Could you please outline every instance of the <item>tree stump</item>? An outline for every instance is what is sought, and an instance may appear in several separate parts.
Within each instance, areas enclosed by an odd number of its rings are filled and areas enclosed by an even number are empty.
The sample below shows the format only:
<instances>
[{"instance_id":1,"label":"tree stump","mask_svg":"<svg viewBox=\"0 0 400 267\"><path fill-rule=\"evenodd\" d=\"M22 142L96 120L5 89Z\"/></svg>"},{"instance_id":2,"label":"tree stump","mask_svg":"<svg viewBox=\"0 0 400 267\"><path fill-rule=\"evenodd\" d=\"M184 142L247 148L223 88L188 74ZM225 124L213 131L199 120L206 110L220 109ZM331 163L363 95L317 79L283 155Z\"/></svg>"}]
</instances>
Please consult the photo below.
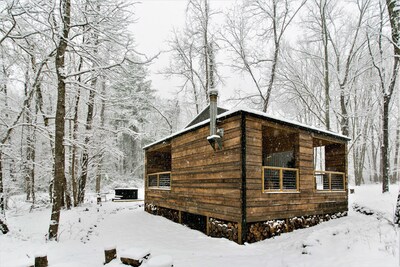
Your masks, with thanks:
<instances>
[{"instance_id":1,"label":"tree stump","mask_svg":"<svg viewBox=\"0 0 400 267\"><path fill-rule=\"evenodd\" d=\"M120 257L121 262L126 265L129 265L135 267L139 267L141 265L142 261L141 261L134 259L122 257Z\"/></svg>"},{"instance_id":2,"label":"tree stump","mask_svg":"<svg viewBox=\"0 0 400 267\"><path fill-rule=\"evenodd\" d=\"M7 224L1 220L1 217L0 219L0 230L3 234L7 234L9 231Z\"/></svg>"},{"instance_id":3,"label":"tree stump","mask_svg":"<svg viewBox=\"0 0 400 267\"><path fill-rule=\"evenodd\" d=\"M114 259L116 259L117 256L116 249L115 247L109 247L111 248L106 248L104 252L105 254L105 263L103 264L106 264L110 262Z\"/></svg>"},{"instance_id":4,"label":"tree stump","mask_svg":"<svg viewBox=\"0 0 400 267\"><path fill-rule=\"evenodd\" d=\"M48 262L47 257L46 255L42 256L36 256L35 259L34 267L46 267L48 266Z\"/></svg>"},{"instance_id":5,"label":"tree stump","mask_svg":"<svg viewBox=\"0 0 400 267\"><path fill-rule=\"evenodd\" d=\"M125 250L120 253L120 259L123 264L128 265L135 267L137 267L141 265L144 260L149 258L150 254L150 250L149 249L141 248L136 248L135 247Z\"/></svg>"}]
</instances>

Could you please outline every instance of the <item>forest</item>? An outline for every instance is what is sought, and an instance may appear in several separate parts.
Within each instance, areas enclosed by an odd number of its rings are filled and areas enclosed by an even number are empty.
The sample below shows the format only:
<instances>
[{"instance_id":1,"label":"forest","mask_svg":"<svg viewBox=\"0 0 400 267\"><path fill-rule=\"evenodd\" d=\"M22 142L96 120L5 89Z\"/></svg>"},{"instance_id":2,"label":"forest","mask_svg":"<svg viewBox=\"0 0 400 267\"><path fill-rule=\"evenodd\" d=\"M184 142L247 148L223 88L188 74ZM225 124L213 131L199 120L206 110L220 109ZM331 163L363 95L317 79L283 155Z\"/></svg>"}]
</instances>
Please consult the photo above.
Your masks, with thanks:
<instances>
[{"instance_id":1,"label":"forest","mask_svg":"<svg viewBox=\"0 0 400 267\"><path fill-rule=\"evenodd\" d=\"M61 210L78 206L85 202L87 192L99 193L118 186L143 187L143 146L181 129L194 116L202 111L208 104L208 90L215 89L229 91L229 96L218 103L223 107L243 106L340 133L351 138L348 148L349 172L349 184L354 185L377 183L382 184L382 193L399 180L400 120L400 96L398 78L400 63L400 2L395 0L268 0L226 1L223 10L216 7L217 0L187 0L184 26L172 29L167 41L169 49L153 55L146 55L137 49L138 40L130 29L141 15L135 11L140 2L120 0L2 0L0 5L0 207L2 229L5 233L5 211L10 197L23 194L33 209L44 202L52 203L51 221L47 239L56 240L58 235L58 224ZM163 88L153 88L149 65L156 64L161 53L169 57L169 65L160 67L160 75L177 82L173 98L164 97L160 92ZM227 72L245 81L247 85L241 89L225 88Z\"/></svg>"}]
</instances>

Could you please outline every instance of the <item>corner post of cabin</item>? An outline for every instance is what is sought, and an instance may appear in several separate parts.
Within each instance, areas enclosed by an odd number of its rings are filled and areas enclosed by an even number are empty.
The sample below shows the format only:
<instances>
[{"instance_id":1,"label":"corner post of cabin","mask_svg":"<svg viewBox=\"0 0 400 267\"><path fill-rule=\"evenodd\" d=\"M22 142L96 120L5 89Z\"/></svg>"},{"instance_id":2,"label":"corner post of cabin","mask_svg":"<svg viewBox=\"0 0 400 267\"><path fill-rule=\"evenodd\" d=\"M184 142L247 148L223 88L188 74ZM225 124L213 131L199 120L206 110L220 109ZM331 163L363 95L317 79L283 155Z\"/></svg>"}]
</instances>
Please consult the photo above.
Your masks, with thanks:
<instances>
[{"instance_id":1,"label":"corner post of cabin","mask_svg":"<svg viewBox=\"0 0 400 267\"><path fill-rule=\"evenodd\" d=\"M209 236L210 234L210 217L208 216L206 216L206 235Z\"/></svg>"},{"instance_id":2,"label":"corner post of cabin","mask_svg":"<svg viewBox=\"0 0 400 267\"><path fill-rule=\"evenodd\" d=\"M240 223L238 223L238 243L243 245L246 241L247 237L247 212L246 214L247 207L247 203L246 198L247 194L246 177L246 163L247 165L246 156L246 116L243 111L241 114L241 176L242 180L241 187L241 207L242 205L241 214L242 218Z\"/></svg>"},{"instance_id":3,"label":"corner post of cabin","mask_svg":"<svg viewBox=\"0 0 400 267\"><path fill-rule=\"evenodd\" d=\"M298 190L303 193L309 193L315 191L314 172L313 146L313 137L311 134L301 131L300 131L298 135L297 142L298 153L298 157L297 162L298 160L299 178L299 186Z\"/></svg>"},{"instance_id":4,"label":"corner post of cabin","mask_svg":"<svg viewBox=\"0 0 400 267\"><path fill-rule=\"evenodd\" d=\"M238 244L243 245L244 243L243 237L242 234L243 233L242 224L241 222L238 222Z\"/></svg>"}]
</instances>

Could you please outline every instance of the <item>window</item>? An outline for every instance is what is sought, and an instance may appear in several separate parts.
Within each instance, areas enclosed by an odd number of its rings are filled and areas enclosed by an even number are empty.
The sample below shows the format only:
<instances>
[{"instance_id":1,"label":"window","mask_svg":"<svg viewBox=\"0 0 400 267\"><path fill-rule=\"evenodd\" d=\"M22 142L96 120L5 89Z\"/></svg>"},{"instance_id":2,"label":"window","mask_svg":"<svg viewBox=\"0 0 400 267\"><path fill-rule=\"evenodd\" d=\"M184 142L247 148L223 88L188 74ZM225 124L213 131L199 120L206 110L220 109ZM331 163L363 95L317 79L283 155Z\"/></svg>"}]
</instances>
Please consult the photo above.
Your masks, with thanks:
<instances>
[{"instance_id":1,"label":"window","mask_svg":"<svg viewBox=\"0 0 400 267\"><path fill-rule=\"evenodd\" d=\"M299 181L298 170L296 167L296 153L298 145L298 133L288 128L276 128L272 126L264 126L262 131L262 162L263 166L262 179L262 192L299 192Z\"/></svg>"},{"instance_id":2,"label":"window","mask_svg":"<svg viewBox=\"0 0 400 267\"><path fill-rule=\"evenodd\" d=\"M341 172L321 171L314 171L314 175L316 183L316 190L333 191L341 191L345 190L345 174Z\"/></svg>"},{"instance_id":3,"label":"window","mask_svg":"<svg viewBox=\"0 0 400 267\"><path fill-rule=\"evenodd\" d=\"M158 178L157 174L151 174L153 175L148 175L148 186L151 187L157 187L158 185Z\"/></svg>"},{"instance_id":4,"label":"window","mask_svg":"<svg viewBox=\"0 0 400 267\"><path fill-rule=\"evenodd\" d=\"M268 154L265 160L265 161L264 165L269 166L279 167L294 168L295 164L294 151L292 150L288 151L287 151L272 153Z\"/></svg>"},{"instance_id":5,"label":"window","mask_svg":"<svg viewBox=\"0 0 400 267\"><path fill-rule=\"evenodd\" d=\"M171 172L163 172L159 173L153 173L148 175L148 180L147 184L149 188L156 189L170 189L171 185Z\"/></svg>"},{"instance_id":6,"label":"window","mask_svg":"<svg viewBox=\"0 0 400 267\"><path fill-rule=\"evenodd\" d=\"M315 189L318 191L344 191L346 187L345 173L346 167L346 156L345 145L340 143L336 143L332 141L314 138L313 142L314 150L313 148L314 156L314 169Z\"/></svg>"},{"instance_id":7,"label":"window","mask_svg":"<svg viewBox=\"0 0 400 267\"><path fill-rule=\"evenodd\" d=\"M170 187L170 173L161 173L163 174L159 174L159 187Z\"/></svg>"},{"instance_id":8,"label":"window","mask_svg":"<svg viewBox=\"0 0 400 267\"><path fill-rule=\"evenodd\" d=\"M294 191L298 191L298 170L291 168L267 167L263 167L263 192L275 192Z\"/></svg>"}]
</instances>

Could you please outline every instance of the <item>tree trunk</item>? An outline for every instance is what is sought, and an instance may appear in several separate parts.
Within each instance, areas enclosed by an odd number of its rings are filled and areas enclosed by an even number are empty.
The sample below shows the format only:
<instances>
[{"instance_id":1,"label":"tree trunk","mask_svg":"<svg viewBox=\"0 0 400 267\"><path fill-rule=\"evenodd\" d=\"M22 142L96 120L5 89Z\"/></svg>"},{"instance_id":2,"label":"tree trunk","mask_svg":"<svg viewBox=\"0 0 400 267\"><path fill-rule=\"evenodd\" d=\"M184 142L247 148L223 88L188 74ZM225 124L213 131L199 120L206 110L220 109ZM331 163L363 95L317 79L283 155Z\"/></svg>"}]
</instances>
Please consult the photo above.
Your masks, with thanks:
<instances>
[{"instance_id":1,"label":"tree trunk","mask_svg":"<svg viewBox=\"0 0 400 267\"><path fill-rule=\"evenodd\" d=\"M325 102L325 119L326 129L330 131L330 92L329 71L329 66L328 45L328 32L326 20L326 2L322 3L321 4L321 18L322 36L323 44L324 56L323 60L324 60L323 68L324 74L324 82Z\"/></svg>"},{"instance_id":2,"label":"tree trunk","mask_svg":"<svg viewBox=\"0 0 400 267\"><path fill-rule=\"evenodd\" d=\"M101 187L101 182L103 163L103 149L99 154L99 160L96 173L96 193L100 195ZM102 78L101 87L102 97L101 101L100 120L100 127L102 128L104 127L105 117L105 99L104 99L106 91L106 87L104 77ZM100 140L103 140L103 137L101 133L100 136Z\"/></svg>"},{"instance_id":3,"label":"tree trunk","mask_svg":"<svg viewBox=\"0 0 400 267\"><path fill-rule=\"evenodd\" d=\"M40 111L42 115L42 117L46 131L47 131L51 151L52 165L52 173L51 178L49 182L49 194L50 200L52 203L53 184L54 180L55 166L55 161L54 163L55 155L55 147L53 139L53 135L49 125L49 119L43 107L43 97L42 93L41 84L42 83L38 82L35 89L37 98L36 101L36 114ZM37 72L36 63L34 62L36 62L34 57L31 58L32 63L32 67L35 73Z\"/></svg>"},{"instance_id":4,"label":"tree trunk","mask_svg":"<svg viewBox=\"0 0 400 267\"><path fill-rule=\"evenodd\" d=\"M265 99L263 107L263 112L267 112L268 106L270 101L270 97L271 95L274 82L276 73L276 70L279 53L279 49L278 45L280 44L275 44L275 49L274 56L272 64L271 73L266 95L264 99Z\"/></svg>"},{"instance_id":5,"label":"tree trunk","mask_svg":"<svg viewBox=\"0 0 400 267\"><path fill-rule=\"evenodd\" d=\"M86 124L86 136L85 136L83 152L82 159L82 167L81 176L79 181L78 202L79 203L83 203L84 201L86 184L87 182L87 178L89 158L89 150L88 145L89 147L90 138L89 136L91 132L92 128L93 117L94 103L95 89L97 81L97 78L93 78L92 81L91 85L91 89L89 93L88 108Z\"/></svg>"},{"instance_id":6,"label":"tree trunk","mask_svg":"<svg viewBox=\"0 0 400 267\"><path fill-rule=\"evenodd\" d=\"M76 144L78 137L78 126L79 128L78 116L80 97L81 91L79 86L77 91L74 109L73 130L73 134L72 138L73 142L72 146L71 173L72 192L73 194L73 201L75 208L78 204L78 191L77 178L76 180L77 174L77 170L76 166L78 149ZM83 59L81 55L78 67L78 71L82 70L83 63ZM82 83L81 82L81 75L79 75L78 78L78 84Z\"/></svg>"},{"instance_id":7,"label":"tree trunk","mask_svg":"<svg viewBox=\"0 0 400 267\"><path fill-rule=\"evenodd\" d=\"M205 74L205 80L206 78L205 85L205 96L206 102L208 105L209 101L209 97L208 94L210 83L210 78L209 57L209 50L208 52L209 46L208 35L208 31L209 13L208 0L205 0L204 3L205 12L204 19L204 30L203 34L204 40L204 54Z\"/></svg>"},{"instance_id":8,"label":"tree trunk","mask_svg":"<svg viewBox=\"0 0 400 267\"><path fill-rule=\"evenodd\" d=\"M378 146L375 145L375 135L374 128L375 127L371 126L371 159L372 171L373 171L371 179L374 183L376 183L380 182L380 175L379 177L380 170L379 172L380 167L378 166L380 162L378 162L379 140L378 142Z\"/></svg>"},{"instance_id":9,"label":"tree trunk","mask_svg":"<svg viewBox=\"0 0 400 267\"><path fill-rule=\"evenodd\" d=\"M55 127L55 167L54 188L52 208L48 237L49 240L57 240L60 216L62 192L62 184L65 179L64 177L65 165L65 154L63 140L64 142L65 118L66 111L65 106L66 80L65 73L65 59L66 49L68 45L68 37L70 28L71 0L62 0L61 3L63 27L62 35L59 42L56 52L55 65L57 76L57 93L58 91L57 100Z\"/></svg>"},{"instance_id":10,"label":"tree trunk","mask_svg":"<svg viewBox=\"0 0 400 267\"><path fill-rule=\"evenodd\" d=\"M0 214L5 214L4 192L3 179L3 166L2 151L0 151Z\"/></svg>"},{"instance_id":11,"label":"tree trunk","mask_svg":"<svg viewBox=\"0 0 400 267\"><path fill-rule=\"evenodd\" d=\"M400 117L398 120L398 124L396 132L396 137L395 150L395 154L393 164L394 173L392 175L393 178L391 182L394 183L399 182L399 175L400 171L399 160L400 142Z\"/></svg>"},{"instance_id":12,"label":"tree trunk","mask_svg":"<svg viewBox=\"0 0 400 267\"><path fill-rule=\"evenodd\" d=\"M383 128L382 160L383 167L382 170L382 177L383 181L382 186L382 192L384 193L389 191L389 111L391 99L395 86L397 78L399 68L400 46L399 48L400 36L400 30L399 26L400 12L396 5L398 1L386 0L386 3L388 11L389 19L391 26L391 39L394 53L393 58L393 68L392 72L391 79L387 92L383 92L383 116L382 120Z\"/></svg>"},{"instance_id":13,"label":"tree trunk","mask_svg":"<svg viewBox=\"0 0 400 267\"><path fill-rule=\"evenodd\" d=\"M84 145L82 159L82 169L81 176L79 181L78 198L78 203L83 203L84 201L86 187L88 170L89 164L89 143L91 139L92 135L93 114L94 108L94 103L95 93L98 79L97 72L92 72L90 91L89 90L88 108L86 122ZM98 33L94 32L92 33L93 43L93 54L95 57L98 53L98 46L99 44ZM97 65L97 62L94 60L92 60L92 66L94 69ZM97 8L97 12L101 13L100 12L100 7L98 3Z\"/></svg>"},{"instance_id":14,"label":"tree trunk","mask_svg":"<svg viewBox=\"0 0 400 267\"><path fill-rule=\"evenodd\" d=\"M384 95L383 100L383 114L382 118L383 136L383 140L381 148L382 179L382 193L388 192L389 190L389 157L388 159L389 153L389 128L388 130L389 124L389 103L390 103L388 98L387 95Z\"/></svg>"}]
</instances>

